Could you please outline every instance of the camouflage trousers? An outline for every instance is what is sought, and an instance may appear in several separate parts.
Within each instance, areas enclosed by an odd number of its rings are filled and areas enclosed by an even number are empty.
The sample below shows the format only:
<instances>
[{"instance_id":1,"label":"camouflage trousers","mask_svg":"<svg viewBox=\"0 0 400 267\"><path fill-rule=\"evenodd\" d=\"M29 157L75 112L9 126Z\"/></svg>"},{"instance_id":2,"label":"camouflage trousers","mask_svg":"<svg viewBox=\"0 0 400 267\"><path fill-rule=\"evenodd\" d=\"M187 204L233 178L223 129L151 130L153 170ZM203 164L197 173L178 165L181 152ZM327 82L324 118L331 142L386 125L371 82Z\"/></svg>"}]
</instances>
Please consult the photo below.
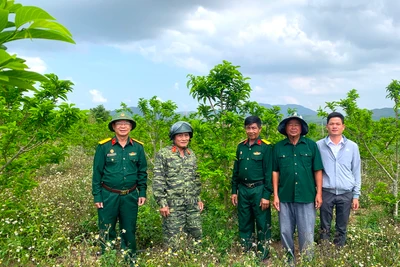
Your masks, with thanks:
<instances>
[{"instance_id":1,"label":"camouflage trousers","mask_svg":"<svg viewBox=\"0 0 400 267\"><path fill-rule=\"evenodd\" d=\"M174 205L173 203L169 203L170 213L169 217L164 217L162 227L163 227L164 243L169 247L176 248L180 242L177 242L181 234L194 239L194 243L200 240L202 236L202 230L200 212L197 202L193 203L185 204Z\"/></svg>"}]
</instances>

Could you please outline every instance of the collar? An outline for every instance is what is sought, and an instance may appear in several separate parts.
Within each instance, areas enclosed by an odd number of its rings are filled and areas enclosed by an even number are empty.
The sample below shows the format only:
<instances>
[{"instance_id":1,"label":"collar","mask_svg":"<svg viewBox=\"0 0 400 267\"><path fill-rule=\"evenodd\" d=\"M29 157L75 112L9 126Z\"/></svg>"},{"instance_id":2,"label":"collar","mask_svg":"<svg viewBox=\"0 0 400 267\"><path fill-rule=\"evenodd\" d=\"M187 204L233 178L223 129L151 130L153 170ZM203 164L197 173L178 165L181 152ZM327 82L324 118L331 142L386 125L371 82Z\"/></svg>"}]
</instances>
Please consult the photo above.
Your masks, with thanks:
<instances>
[{"instance_id":1,"label":"collar","mask_svg":"<svg viewBox=\"0 0 400 267\"><path fill-rule=\"evenodd\" d=\"M332 141L330 137L328 135L327 140L328 138L327 143L328 145L332 144L333 145L340 145L344 144L343 136L341 139L338 143L339 144L336 144Z\"/></svg>"},{"instance_id":2,"label":"collar","mask_svg":"<svg viewBox=\"0 0 400 267\"><path fill-rule=\"evenodd\" d=\"M114 136L111 141L111 143L113 146L117 143L119 143L118 138L115 136ZM133 145L133 141L134 143L133 139L128 136L127 143L128 144L129 144Z\"/></svg>"},{"instance_id":3,"label":"collar","mask_svg":"<svg viewBox=\"0 0 400 267\"><path fill-rule=\"evenodd\" d=\"M261 139L259 136L253 144L253 145L257 145L255 144L260 145L262 144L262 143ZM248 138L242 143L245 145L248 143L249 143L249 139Z\"/></svg>"},{"instance_id":4,"label":"collar","mask_svg":"<svg viewBox=\"0 0 400 267\"><path fill-rule=\"evenodd\" d=\"M297 144L302 143L306 143L306 141L304 136L300 136L299 140L298 140ZM284 140L285 143L283 144L285 145L289 144L293 145L290 141L288 137L287 136Z\"/></svg>"},{"instance_id":5,"label":"collar","mask_svg":"<svg viewBox=\"0 0 400 267\"><path fill-rule=\"evenodd\" d=\"M344 145L345 144L346 144L348 139L343 135L342 134L342 138L340 142L339 141L339 145L340 143ZM329 136L325 137L325 141L324 139L326 145L329 145L330 143L334 144L331 140Z\"/></svg>"},{"instance_id":6,"label":"collar","mask_svg":"<svg viewBox=\"0 0 400 267\"><path fill-rule=\"evenodd\" d=\"M173 145L171 149L172 152L175 153L179 152L179 150L177 146ZM191 154L189 149L187 148L184 149L184 154L185 152L190 155Z\"/></svg>"}]
</instances>

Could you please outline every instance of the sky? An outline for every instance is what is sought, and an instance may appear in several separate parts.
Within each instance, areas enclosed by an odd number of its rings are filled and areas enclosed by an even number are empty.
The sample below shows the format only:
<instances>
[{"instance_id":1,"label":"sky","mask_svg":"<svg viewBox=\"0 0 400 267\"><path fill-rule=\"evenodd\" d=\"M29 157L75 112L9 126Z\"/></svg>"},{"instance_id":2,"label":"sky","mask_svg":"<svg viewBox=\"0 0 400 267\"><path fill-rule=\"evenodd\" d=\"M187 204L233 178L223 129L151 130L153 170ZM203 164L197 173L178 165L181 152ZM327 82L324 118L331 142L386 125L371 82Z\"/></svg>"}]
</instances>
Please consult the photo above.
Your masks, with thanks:
<instances>
[{"instance_id":1,"label":"sky","mask_svg":"<svg viewBox=\"0 0 400 267\"><path fill-rule=\"evenodd\" d=\"M362 108L374 109L393 106L392 101L386 98L386 88L393 79L400 80L400 1L386 0L206 0L15 0L18 4L38 6L45 10L71 31L76 44L42 40L23 40L7 43L8 51L26 59L31 69L43 73L55 73L61 79L71 80L74 84L74 91L68 95L69 101L81 109L89 109L102 104L109 110L118 109L122 101L129 106L136 106L140 98L149 99L155 95L163 101L171 100L178 105L178 111L194 111L199 103L189 95L187 74L207 75L214 66L226 60L237 66L244 77L249 77L252 90L250 100L273 105L298 104L314 110L325 106L325 102L336 101L345 98L348 91L355 88L361 96L357 104Z\"/></svg>"}]
</instances>

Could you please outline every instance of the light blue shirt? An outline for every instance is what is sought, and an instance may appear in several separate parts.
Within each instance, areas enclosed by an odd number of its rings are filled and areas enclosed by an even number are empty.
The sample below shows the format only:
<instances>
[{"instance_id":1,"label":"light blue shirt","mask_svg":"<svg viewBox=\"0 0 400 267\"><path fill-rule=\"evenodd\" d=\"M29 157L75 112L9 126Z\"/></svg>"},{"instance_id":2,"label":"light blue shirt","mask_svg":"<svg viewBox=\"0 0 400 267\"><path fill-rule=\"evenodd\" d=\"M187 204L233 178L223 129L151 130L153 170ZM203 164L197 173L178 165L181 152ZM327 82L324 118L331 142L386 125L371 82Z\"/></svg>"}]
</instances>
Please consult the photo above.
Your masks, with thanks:
<instances>
[{"instance_id":1,"label":"light blue shirt","mask_svg":"<svg viewBox=\"0 0 400 267\"><path fill-rule=\"evenodd\" d=\"M319 140L317 143L321 156L324 167L323 174L323 190L325 190L338 195L348 192L353 192L353 198L359 198L361 185L361 162L358 145L344 136L342 136L342 143L339 148L340 143L333 148L329 137Z\"/></svg>"}]
</instances>

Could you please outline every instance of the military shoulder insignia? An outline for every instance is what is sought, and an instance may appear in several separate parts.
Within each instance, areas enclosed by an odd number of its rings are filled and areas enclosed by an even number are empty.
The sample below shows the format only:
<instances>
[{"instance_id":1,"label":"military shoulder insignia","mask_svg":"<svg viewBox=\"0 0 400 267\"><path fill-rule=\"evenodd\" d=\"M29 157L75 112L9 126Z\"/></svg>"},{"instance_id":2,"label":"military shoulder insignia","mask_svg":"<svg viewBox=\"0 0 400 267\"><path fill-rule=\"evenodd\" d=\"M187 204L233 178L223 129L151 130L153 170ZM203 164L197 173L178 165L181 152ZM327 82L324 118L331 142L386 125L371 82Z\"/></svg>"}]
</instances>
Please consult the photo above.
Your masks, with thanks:
<instances>
[{"instance_id":1,"label":"military shoulder insignia","mask_svg":"<svg viewBox=\"0 0 400 267\"><path fill-rule=\"evenodd\" d=\"M130 139L142 145L143 147L144 143L133 138Z\"/></svg>"},{"instance_id":2,"label":"military shoulder insignia","mask_svg":"<svg viewBox=\"0 0 400 267\"><path fill-rule=\"evenodd\" d=\"M112 139L113 138L107 138L98 142L100 143L98 144L104 144Z\"/></svg>"},{"instance_id":3,"label":"military shoulder insignia","mask_svg":"<svg viewBox=\"0 0 400 267\"><path fill-rule=\"evenodd\" d=\"M265 139L261 139L263 143L264 143L268 145L269 145L272 143L270 142Z\"/></svg>"},{"instance_id":4,"label":"military shoulder insignia","mask_svg":"<svg viewBox=\"0 0 400 267\"><path fill-rule=\"evenodd\" d=\"M240 140L239 144L246 143L247 141L247 139L245 139L241 141Z\"/></svg>"}]
</instances>

